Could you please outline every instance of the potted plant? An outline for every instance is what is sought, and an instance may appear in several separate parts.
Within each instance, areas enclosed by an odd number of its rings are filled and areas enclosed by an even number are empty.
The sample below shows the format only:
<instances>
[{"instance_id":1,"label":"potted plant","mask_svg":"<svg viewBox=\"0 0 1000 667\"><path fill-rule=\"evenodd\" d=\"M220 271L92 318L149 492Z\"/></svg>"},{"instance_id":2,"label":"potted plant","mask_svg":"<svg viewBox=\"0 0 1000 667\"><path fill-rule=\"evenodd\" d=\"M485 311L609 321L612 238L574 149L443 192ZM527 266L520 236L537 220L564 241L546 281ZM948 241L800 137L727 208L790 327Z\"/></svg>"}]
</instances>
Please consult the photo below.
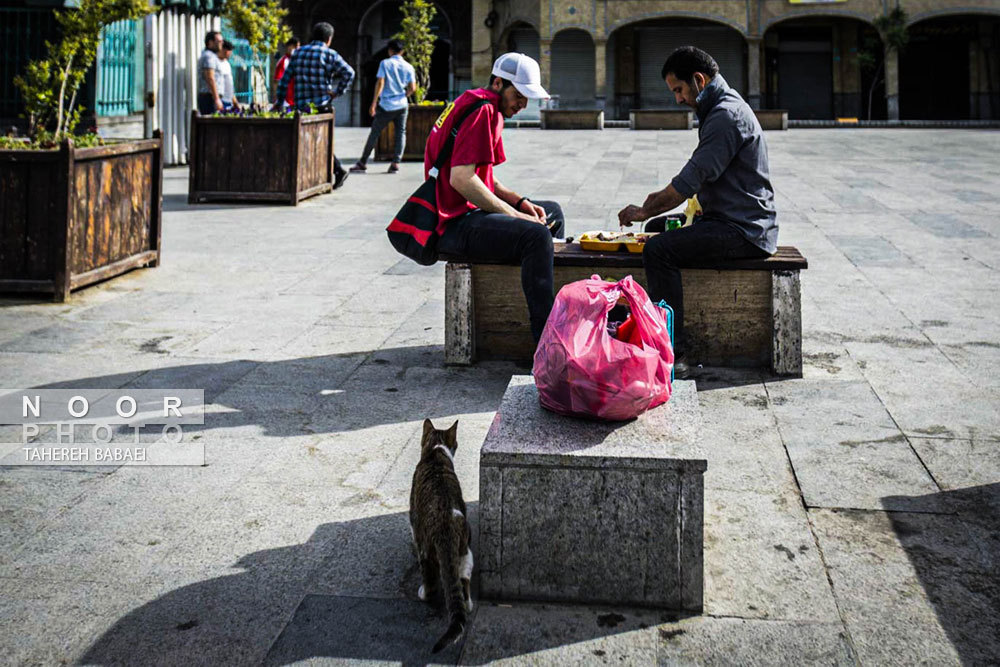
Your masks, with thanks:
<instances>
[{"instance_id":1,"label":"potted plant","mask_svg":"<svg viewBox=\"0 0 1000 667\"><path fill-rule=\"evenodd\" d=\"M304 198L332 190L334 179L334 113L287 113L267 110L253 105L236 113L202 116L193 110L189 148L189 203L221 200L251 202L268 201L286 202L295 205ZM267 81L263 70L264 54L276 52L291 33L281 21L289 11L281 8L279 0L227 0L221 14L237 33L249 41L257 81Z\"/></svg>"},{"instance_id":2,"label":"potted plant","mask_svg":"<svg viewBox=\"0 0 1000 667\"><path fill-rule=\"evenodd\" d=\"M446 103L425 100L430 81L430 68L435 38L430 26L436 14L435 6L428 0L405 0L401 7L403 18L400 31L393 37L401 41L408 61L413 65L416 75L416 90L414 94L414 103L409 105L406 126L406 140L403 156L404 160L423 161L426 141L437 119L443 110ZM381 133L376 150L376 160L392 160L394 148L394 126L389 126Z\"/></svg>"},{"instance_id":3,"label":"potted plant","mask_svg":"<svg viewBox=\"0 0 1000 667\"><path fill-rule=\"evenodd\" d=\"M66 299L70 291L143 266L157 266L160 256L162 162L159 132L150 140L106 141L94 133L75 135L80 116L77 96L86 75L95 60L103 26L120 20L140 18L153 10L146 0L80 0L76 9L55 12L62 36L58 44L46 43L47 58L31 62L15 83L23 95L28 123L28 138L2 137L0 141L0 210L4 211L3 231L0 235L0 292L50 293L58 302Z\"/></svg>"}]
</instances>

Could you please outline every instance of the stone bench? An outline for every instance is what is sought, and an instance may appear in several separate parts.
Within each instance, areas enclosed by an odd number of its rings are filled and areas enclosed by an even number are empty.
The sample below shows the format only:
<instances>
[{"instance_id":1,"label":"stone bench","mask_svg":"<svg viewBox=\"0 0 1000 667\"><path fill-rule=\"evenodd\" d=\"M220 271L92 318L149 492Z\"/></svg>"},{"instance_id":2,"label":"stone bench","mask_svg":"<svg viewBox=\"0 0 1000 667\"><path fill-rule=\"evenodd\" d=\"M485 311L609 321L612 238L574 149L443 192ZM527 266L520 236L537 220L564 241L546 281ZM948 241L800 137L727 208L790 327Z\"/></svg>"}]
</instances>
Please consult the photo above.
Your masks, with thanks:
<instances>
[{"instance_id":1,"label":"stone bench","mask_svg":"<svg viewBox=\"0 0 1000 667\"><path fill-rule=\"evenodd\" d=\"M537 390L531 376L513 376L482 448L480 462L479 548L477 555L481 597L498 600L526 600L655 607L700 612L703 602L703 475L708 465L700 448L698 402L694 382L674 382L672 400L630 422L614 423L575 419L548 412L539 405Z\"/></svg>"},{"instance_id":2,"label":"stone bench","mask_svg":"<svg viewBox=\"0 0 1000 667\"><path fill-rule=\"evenodd\" d=\"M728 367L766 367L778 375L800 376L802 371L800 282L798 273L808 265L796 248L784 246L771 258L750 260L723 260L696 264L682 269L689 362ZM534 353L527 309L521 287L519 266L467 262L459 257L441 256L447 262L445 285L445 360L447 364L468 365L479 359L500 359L530 363ZM616 280L630 274L645 288L647 283L641 254L584 252L578 244L555 245L554 272L556 291L566 284L595 274Z\"/></svg>"},{"instance_id":3,"label":"stone bench","mask_svg":"<svg viewBox=\"0 0 1000 667\"><path fill-rule=\"evenodd\" d=\"M773 109L775 110L753 110L763 130L788 130L788 110Z\"/></svg>"},{"instance_id":4,"label":"stone bench","mask_svg":"<svg viewBox=\"0 0 1000 667\"><path fill-rule=\"evenodd\" d=\"M630 111L629 126L631 130L689 130L693 128L694 112L680 109L634 109Z\"/></svg>"},{"instance_id":5,"label":"stone bench","mask_svg":"<svg viewBox=\"0 0 1000 667\"><path fill-rule=\"evenodd\" d=\"M541 109L540 114L540 127L544 130L572 130L589 129L604 130L604 111L597 109Z\"/></svg>"}]
</instances>

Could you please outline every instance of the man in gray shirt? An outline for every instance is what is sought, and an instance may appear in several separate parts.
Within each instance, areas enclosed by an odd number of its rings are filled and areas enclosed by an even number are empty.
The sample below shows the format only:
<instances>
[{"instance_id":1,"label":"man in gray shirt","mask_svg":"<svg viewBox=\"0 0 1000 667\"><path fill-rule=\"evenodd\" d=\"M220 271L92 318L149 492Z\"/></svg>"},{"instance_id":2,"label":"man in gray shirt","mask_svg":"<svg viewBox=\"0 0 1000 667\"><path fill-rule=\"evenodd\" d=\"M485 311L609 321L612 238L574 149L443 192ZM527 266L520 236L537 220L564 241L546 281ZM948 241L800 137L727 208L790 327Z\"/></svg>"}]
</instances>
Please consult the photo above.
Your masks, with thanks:
<instances>
[{"instance_id":1,"label":"man in gray shirt","mask_svg":"<svg viewBox=\"0 0 1000 667\"><path fill-rule=\"evenodd\" d=\"M729 87L712 56L699 49L686 45L674 51L665 62L661 74L679 103L695 108L699 121L699 143L688 162L666 188L648 195L642 206L628 205L618 213L620 223L627 226L672 209L696 194L704 212L693 224L659 234L645 244L643 256L651 300L655 303L664 299L674 310L675 375L681 379L688 374L683 323L684 313L680 267L703 260L767 257L775 252L778 232L773 190L770 182L767 149L760 125L750 107L735 90Z\"/></svg>"},{"instance_id":2,"label":"man in gray shirt","mask_svg":"<svg viewBox=\"0 0 1000 667\"><path fill-rule=\"evenodd\" d=\"M218 56L224 41L221 33L217 31L209 31L205 38L205 48L198 60L198 84L197 107L200 115L210 115L224 108L222 97L224 90L224 77L222 64Z\"/></svg>"}]
</instances>

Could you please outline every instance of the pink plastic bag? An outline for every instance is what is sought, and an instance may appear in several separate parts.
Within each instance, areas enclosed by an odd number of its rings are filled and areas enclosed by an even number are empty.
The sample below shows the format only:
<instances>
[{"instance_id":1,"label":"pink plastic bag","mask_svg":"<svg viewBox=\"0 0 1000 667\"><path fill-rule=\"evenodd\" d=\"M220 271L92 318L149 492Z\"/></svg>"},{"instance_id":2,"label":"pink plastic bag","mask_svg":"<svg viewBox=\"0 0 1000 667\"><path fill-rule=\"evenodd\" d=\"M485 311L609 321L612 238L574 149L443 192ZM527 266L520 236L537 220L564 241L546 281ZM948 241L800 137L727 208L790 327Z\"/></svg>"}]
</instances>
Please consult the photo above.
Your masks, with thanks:
<instances>
[{"instance_id":1,"label":"pink plastic bag","mask_svg":"<svg viewBox=\"0 0 1000 667\"><path fill-rule=\"evenodd\" d=\"M545 408L561 414L595 417L608 420L627 420L667 401L671 392L670 378L674 359L663 313L652 304L644 289L629 276L616 283L605 282L595 275L589 279L568 284L559 291L535 354L533 372L541 403ZM637 345L615 339L607 331L608 314L621 296L625 298L631 310L642 344Z\"/></svg>"}]
</instances>

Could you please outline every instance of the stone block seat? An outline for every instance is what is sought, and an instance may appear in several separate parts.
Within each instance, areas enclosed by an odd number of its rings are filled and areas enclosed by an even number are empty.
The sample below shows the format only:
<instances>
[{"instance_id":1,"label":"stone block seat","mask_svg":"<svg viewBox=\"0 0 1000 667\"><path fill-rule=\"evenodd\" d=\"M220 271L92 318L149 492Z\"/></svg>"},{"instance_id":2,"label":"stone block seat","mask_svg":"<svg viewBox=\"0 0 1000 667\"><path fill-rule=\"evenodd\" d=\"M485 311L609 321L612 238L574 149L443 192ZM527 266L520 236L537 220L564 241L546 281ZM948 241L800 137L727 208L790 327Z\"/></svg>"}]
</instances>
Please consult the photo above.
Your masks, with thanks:
<instances>
[{"instance_id":1,"label":"stone block seat","mask_svg":"<svg viewBox=\"0 0 1000 667\"><path fill-rule=\"evenodd\" d=\"M688 361L709 366L770 368L776 375L797 376L802 375L800 271L808 267L807 261L795 247L781 246L773 257L761 259L719 260L695 263L682 269ZM535 352L518 266L469 262L462 257L441 256L447 263L445 285L445 362L451 364L472 364L478 359L502 359L528 363ZM555 288L595 275L618 279L630 274L645 288L647 284L641 253L585 251L576 243L556 243L554 258Z\"/></svg>"},{"instance_id":2,"label":"stone block seat","mask_svg":"<svg viewBox=\"0 0 1000 667\"><path fill-rule=\"evenodd\" d=\"M532 376L513 376L480 452L479 563L480 595L494 600L526 600L653 607L698 612L703 606L703 477L707 464L701 448L697 393L693 382L675 381L671 400L629 422L610 423L561 416L542 409Z\"/></svg>"}]
</instances>

